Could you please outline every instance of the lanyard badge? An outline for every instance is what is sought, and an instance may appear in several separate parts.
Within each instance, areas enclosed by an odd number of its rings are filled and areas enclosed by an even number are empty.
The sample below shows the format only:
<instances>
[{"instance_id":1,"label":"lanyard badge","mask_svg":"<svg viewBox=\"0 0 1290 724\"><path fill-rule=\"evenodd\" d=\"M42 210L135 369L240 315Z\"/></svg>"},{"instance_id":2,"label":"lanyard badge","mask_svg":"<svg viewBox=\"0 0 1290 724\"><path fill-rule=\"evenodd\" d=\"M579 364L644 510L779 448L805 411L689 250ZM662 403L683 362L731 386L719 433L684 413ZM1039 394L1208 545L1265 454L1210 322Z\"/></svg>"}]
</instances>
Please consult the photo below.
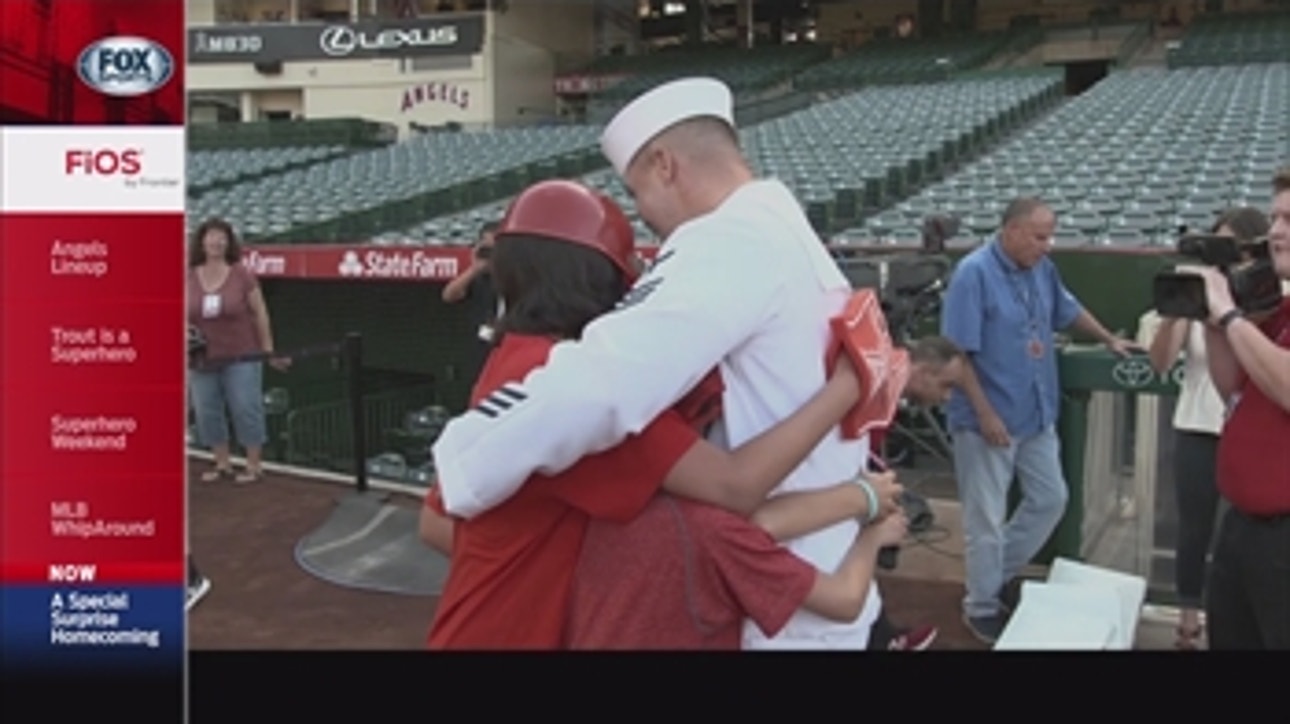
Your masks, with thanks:
<instances>
[{"instance_id":1,"label":"lanyard badge","mask_svg":"<svg viewBox=\"0 0 1290 724\"><path fill-rule=\"evenodd\" d=\"M222 299L220 294L204 294L202 302L202 317L208 319L215 318L219 316L222 309Z\"/></svg>"}]
</instances>

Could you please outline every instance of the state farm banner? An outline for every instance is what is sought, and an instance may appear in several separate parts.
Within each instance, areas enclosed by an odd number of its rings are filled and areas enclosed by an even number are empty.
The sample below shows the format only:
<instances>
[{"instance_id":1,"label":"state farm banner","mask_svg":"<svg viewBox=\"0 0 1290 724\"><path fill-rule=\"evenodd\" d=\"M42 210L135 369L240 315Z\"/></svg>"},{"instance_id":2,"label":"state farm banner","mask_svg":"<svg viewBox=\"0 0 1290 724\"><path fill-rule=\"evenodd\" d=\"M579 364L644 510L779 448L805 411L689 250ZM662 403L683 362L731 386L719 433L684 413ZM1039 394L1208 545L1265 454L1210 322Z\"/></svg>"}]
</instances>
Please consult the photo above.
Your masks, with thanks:
<instances>
[{"instance_id":1,"label":"state farm banner","mask_svg":"<svg viewBox=\"0 0 1290 724\"><path fill-rule=\"evenodd\" d=\"M482 14L393 20L367 19L354 22L332 23L315 22L221 25L188 29L187 61L196 64L221 63L264 63L307 60L335 60L416 57L438 55L475 55L482 51L484 39L484 19Z\"/></svg>"},{"instance_id":2,"label":"state farm banner","mask_svg":"<svg viewBox=\"0 0 1290 724\"><path fill-rule=\"evenodd\" d=\"M471 264L471 250L467 248L440 247L408 248L398 247L322 245L314 246L249 246L243 256L243 264L258 277L333 280L448 281L466 269Z\"/></svg>"},{"instance_id":3,"label":"state farm banner","mask_svg":"<svg viewBox=\"0 0 1290 724\"><path fill-rule=\"evenodd\" d=\"M449 246L421 246L397 247L366 245L253 245L246 248L241 262L260 278L284 278L326 280L432 282L448 282L467 269L472 262L472 251L469 247ZM658 247L642 247L637 250L646 262L654 258Z\"/></svg>"}]
</instances>

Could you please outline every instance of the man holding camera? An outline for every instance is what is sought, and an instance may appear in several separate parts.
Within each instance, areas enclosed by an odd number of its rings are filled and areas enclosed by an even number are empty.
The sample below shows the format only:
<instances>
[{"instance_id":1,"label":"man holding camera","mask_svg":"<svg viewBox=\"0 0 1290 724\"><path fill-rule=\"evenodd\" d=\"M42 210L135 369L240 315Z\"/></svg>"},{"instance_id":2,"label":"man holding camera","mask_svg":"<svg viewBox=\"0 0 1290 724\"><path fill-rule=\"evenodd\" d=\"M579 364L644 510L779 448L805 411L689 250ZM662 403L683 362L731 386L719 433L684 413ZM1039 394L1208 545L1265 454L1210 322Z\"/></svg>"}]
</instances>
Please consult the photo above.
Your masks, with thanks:
<instances>
[{"instance_id":1,"label":"man holding camera","mask_svg":"<svg viewBox=\"0 0 1290 724\"><path fill-rule=\"evenodd\" d=\"M492 338L492 325L500 313L499 300L492 282L489 263L498 222L490 222L482 227L479 240L474 248L473 263L463 272L446 284L442 292L442 298L445 303L469 302L472 308L471 320L480 344L475 347L470 363L462 377L467 383L473 384L487 358Z\"/></svg>"},{"instance_id":2,"label":"man holding camera","mask_svg":"<svg viewBox=\"0 0 1290 724\"><path fill-rule=\"evenodd\" d=\"M1138 345L1110 333L1069 293L1049 255L1056 226L1056 214L1039 199L1021 198L1010 203L1003 216L1001 234L962 259L951 278L943 306L942 333L970 355L962 386L945 407L953 444L953 459L962 499L967 594L964 601L964 622L978 639L993 644L1005 628L1006 614L1000 597L1004 588L1036 555L1064 515L1068 493L1060 462L1060 445L1055 428L1060 393L1053 332L1072 326L1098 339L1117 354L1126 355ZM1007 514L1007 494L1015 475L1020 479L1023 500L1010 519Z\"/></svg>"},{"instance_id":3,"label":"man holding camera","mask_svg":"<svg viewBox=\"0 0 1290 724\"><path fill-rule=\"evenodd\" d=\"M1229 412L1218 443L1218 490L1231 505L1222 522L1213 555L1206 606L1210 649L1290 649L1290 452L1286 451L1290 438L1290 299L1283 299L1278 308L1264 315L1249 316L1237 306L1226 276L1212 267L1179 267L1204 279L1207 312L1206 345L1210 375ZM1267 254L1281 280L1290 280L1290 167L1276 174Z\"/></svg>"}]
</instances>

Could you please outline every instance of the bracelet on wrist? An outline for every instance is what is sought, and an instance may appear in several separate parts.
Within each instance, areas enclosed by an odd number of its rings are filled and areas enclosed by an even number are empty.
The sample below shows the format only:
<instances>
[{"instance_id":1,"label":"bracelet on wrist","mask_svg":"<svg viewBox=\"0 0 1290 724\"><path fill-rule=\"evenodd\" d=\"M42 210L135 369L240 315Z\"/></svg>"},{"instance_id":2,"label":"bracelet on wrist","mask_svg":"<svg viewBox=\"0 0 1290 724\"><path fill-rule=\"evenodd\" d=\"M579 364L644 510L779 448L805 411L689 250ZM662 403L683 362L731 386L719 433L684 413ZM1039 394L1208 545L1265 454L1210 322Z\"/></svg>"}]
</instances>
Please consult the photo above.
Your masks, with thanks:
<instances>
[{"instance_id":1,"label":"bracelet on wrist","mask_svg":"<svg viewBox=\"0 0 1290 724\"><path fill-rule=\"evenodd\" d=\"M1237 319L1242 318L1243 314L1239 308L1232 308L1219 317L1216 326L1220 329L1226 331Z\"/></svg>"},{"instance_id":2,"label":"bracelet on wrist","mask_svg":"<svg viewBox=\"0 0 1290 724\"><path fill-rule=\"evenodd\" d=\"M879 507L877 495L872 486L868 481L862 478L858 478L857 483L865 493L868 507L864 522L869 523L876 519L879 511Z\"/></svg>"}]
</instances>

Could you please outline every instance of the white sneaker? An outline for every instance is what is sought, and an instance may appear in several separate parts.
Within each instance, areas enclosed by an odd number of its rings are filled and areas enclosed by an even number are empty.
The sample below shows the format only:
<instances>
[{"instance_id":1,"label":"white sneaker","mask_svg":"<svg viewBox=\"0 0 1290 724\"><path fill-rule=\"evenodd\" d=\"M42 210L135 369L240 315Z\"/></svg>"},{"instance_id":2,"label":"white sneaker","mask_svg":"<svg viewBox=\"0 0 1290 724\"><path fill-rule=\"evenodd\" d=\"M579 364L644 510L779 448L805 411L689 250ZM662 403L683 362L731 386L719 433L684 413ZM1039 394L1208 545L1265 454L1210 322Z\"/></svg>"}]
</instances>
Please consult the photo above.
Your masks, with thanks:
<instances>
[{"instance_id":1,"label":"white sneaker","mask_svg":"<svg viewBox=\"0 0 1290 724\"><path fill-rule=\"evenodd\" d=\"M207 578L203 576L187 587L186 594L186 611L191 609L211 590L211 581Z\"/></svg>"}]
</instances>

